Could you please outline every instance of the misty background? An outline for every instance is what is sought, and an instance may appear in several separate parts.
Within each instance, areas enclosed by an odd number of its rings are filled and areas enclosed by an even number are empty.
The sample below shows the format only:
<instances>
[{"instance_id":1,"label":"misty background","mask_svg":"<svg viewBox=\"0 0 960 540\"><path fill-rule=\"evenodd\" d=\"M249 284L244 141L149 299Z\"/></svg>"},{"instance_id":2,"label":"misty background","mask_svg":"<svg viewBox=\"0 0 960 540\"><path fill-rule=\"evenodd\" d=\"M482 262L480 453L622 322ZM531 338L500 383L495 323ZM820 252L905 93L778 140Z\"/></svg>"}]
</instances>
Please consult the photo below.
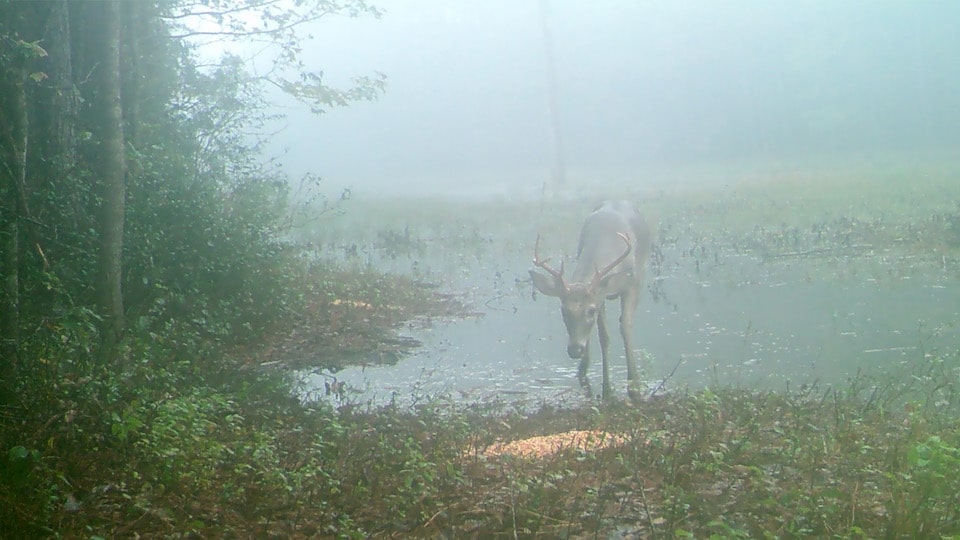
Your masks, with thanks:
<instances>
[{"instance_id":1,"label":"misty background","mask_svg":"<svg viewBox=\"0 0 960 540\"><path fill-rule=\"evenodd\" d=\"M304 44L307 68L324 70L327 85L349 87L350 78L379 71L388 75L387 92L378 101L357 103L316 116L288 98L275 98L286 117L267 152L278 155L291 177L317 172L332 191L348 186L356 193L394 194L484 190L538 189L554 168L544 22L552 35L558 119L568 179L581 180L674 181L678 169L749 164L770 167L857 160L870 162L920 154L954 158L960 145L960 31L960 3L947 1L733 1L629 2L520 1L452 2L437 0L376 2L386 12L382 18L325 18L309 31L315 38Z\"/></svg>"}]
</instances>

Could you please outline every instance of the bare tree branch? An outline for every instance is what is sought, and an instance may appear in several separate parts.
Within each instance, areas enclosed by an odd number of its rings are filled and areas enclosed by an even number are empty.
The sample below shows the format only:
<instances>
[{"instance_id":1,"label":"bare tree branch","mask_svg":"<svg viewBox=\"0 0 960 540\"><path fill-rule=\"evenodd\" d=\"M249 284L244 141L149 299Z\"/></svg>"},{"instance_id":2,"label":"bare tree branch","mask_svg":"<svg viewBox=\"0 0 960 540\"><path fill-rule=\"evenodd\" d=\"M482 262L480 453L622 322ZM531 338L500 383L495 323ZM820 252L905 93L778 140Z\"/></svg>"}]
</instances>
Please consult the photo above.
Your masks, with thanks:
<instances>
[{"instance_id":1,"label":"bare tree branch","mask_svg":"<svg viewBox=\"0 0 960 540\"><path fill-rule=\"evenodd\" d=\"M241 5L233 8L222 10L194 11L190 11L174 15L161 16L161 19L170 20L181 20L193 17L220 17L248 11L260 9L266 6L277 4L281 0L268 0L257 4ZM205 5L207 4L196 3L192 5Z\"/></svg>"}]
</instances>

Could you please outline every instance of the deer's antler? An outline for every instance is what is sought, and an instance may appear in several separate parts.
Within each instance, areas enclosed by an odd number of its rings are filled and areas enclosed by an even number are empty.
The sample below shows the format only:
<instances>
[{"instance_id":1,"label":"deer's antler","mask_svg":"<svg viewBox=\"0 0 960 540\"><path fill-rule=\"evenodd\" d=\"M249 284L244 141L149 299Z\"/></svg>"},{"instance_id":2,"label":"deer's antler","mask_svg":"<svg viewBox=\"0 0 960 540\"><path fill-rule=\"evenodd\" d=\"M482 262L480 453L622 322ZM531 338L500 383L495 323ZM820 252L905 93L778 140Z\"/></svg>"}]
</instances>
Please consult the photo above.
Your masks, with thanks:
<instances>
[{"instance_id":1,"label":"deer's antler","mask_svg":"<svg viewBox=\"0 0 960 540\"><path fill-rule=\"evenodd\" d=\"M538 234L535 244L535 250L533 264L538 267L543 269L553 276L560 286L564 289L566 289L566 285L563 278L564 264L561 260L561 266L559 271L548 265L549 258L545 259L541 259L539 255L539 249L540 235Z\"/></svg>"},{"instance_id":2,"label":"deer's antler","mask_svg":"<svg viewBox=\"0 0 960 540\"><path fill-rule=\"evenodd\" d=\"M626 258L632 252L632 246L627 236L622 233L616 233L623 240L626 245L625 251L616 259L602 269L597 271L596 272L590 286L590 289L595 289L603 278Z\"/></svg>"}]
</instances>

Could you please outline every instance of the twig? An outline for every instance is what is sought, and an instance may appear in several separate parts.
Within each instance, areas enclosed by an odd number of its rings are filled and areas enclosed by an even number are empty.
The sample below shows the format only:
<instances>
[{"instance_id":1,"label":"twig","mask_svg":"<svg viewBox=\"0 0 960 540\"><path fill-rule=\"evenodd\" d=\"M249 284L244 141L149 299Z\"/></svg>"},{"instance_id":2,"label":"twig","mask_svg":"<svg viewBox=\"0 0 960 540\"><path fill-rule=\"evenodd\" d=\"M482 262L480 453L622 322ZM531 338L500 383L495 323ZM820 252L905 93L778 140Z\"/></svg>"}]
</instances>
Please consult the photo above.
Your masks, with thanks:
<instances>
[{"instance_id":1,"label":"twig","mask_svg":"<svg viewBox=\"0 0 960 540\"><path fill-rule=\"evenodd\" d=\"M850 246L836 247L816 248L791 252L773 253L764 254L764 259L771 260L790 258L806 257L812 255L827 255L836 253L842 250L844 254L850 254L851 250L863 252L869 251L874 249L873 244L855 244Z\"/></svg>"},{"instance_id":2,"label":"twig","mask_svg":"<svg viewBox=\"0 0 960 540\"><path fill-rule=\"evenodd\" d=\"M518 538L516 508L517 503L516 498L516 494L514 494L513 500L511 505L512 521L513 529L512 531L514 540L518 540Z\"/></svg>"},{"instance_id":3,"label":"twig","mask_svg":"<svg viewBox=\"0 0 960 540\"><path fill-rule=\"evenodd\" d=\"M669 380L675 373L681 364L683 360L682 356L676 364L669 374L661 380L657 386L650 392L649 397L654 397L659 390L663 388L667 380Z\"/></svg>"},{"instance_id":4,"label":"twig","mask_svg":"<svg viewBox=\"0 0 960 540\"><path fill-rule=\"evenodd\" d=\"M851 499L850 529L852 530L856 522L856 514L857 498L860 486L860 482L856 481L854 487Z\"/></svg>"},{"instance_id":5,"label":"twig","mask_svg":"<svg viewBox=\"0 0 960 540\"><path fill-rule=\"evenodd\" d=\"M642 506L645 514L650 531L651 535L655 535L656 531L650 511L645 493L645 487L641 485L640 489Z\"/></svg>"},{"instance_id":6,"label":"twig","mask_svg":"<svg viewBox=\"0 0 960 540\"><path fill-rule=\"evenodd\" d=\"M434 514L425 522L421 525L421 528L425 529L430 526L435 519L442 513L446 510L446 508L442 508L439 510Z\"/></svg>"}]
</instances>

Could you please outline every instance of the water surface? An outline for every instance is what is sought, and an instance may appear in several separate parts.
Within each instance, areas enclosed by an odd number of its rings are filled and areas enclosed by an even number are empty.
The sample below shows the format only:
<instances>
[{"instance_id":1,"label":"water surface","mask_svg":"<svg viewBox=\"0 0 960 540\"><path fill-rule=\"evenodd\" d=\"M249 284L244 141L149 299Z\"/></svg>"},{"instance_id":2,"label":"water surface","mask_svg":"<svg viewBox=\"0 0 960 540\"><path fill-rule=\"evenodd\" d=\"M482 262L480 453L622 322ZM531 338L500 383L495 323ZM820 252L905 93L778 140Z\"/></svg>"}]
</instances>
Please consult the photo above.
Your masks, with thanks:
<instances>
[{"instance_id":1,"label":"water surface","mask_svg":"<svg viewBox=\"0 0 960 540\"><path fill-rule=\"evenodd\" d=\"M697 250L679 241L662 246L663 262L650 270L644 296L634 320L635 341L642 354L641 368L646 388L659 392L716 385L733 385L778 389L816 383L837 385L861 372L877 374L890 373L944 350L955 350L960 341L960 333L954 323L960 319L960 285L956 263L870 252L845 255L767 257L726 247ZM535 295L527 276L529 263L522 255L508 260L481 256L457 260L458 271L449 271L450 257L416 258L412 264L421 272L441 267L449 289L467 292L467 299L482 316L456 320L409 323L401 332L423 342L421 349L393 366L352 367L337 373L304 374L305 394L316 395L332 379L348 384L350 401L409 401L427 396L446 395L465 400L499 399L527 403L551 402L584 399L576 377L577 361L565 355L566 336L556 299ZM626 375L622 344L614 326L620 305L608 302L608 317L612 322L611 351L617 356L610 369L617 391L625 395ZM596 389L601 381L598 345L592 340L594 362L588 374Z\"/></svg>"}]
</instances>

